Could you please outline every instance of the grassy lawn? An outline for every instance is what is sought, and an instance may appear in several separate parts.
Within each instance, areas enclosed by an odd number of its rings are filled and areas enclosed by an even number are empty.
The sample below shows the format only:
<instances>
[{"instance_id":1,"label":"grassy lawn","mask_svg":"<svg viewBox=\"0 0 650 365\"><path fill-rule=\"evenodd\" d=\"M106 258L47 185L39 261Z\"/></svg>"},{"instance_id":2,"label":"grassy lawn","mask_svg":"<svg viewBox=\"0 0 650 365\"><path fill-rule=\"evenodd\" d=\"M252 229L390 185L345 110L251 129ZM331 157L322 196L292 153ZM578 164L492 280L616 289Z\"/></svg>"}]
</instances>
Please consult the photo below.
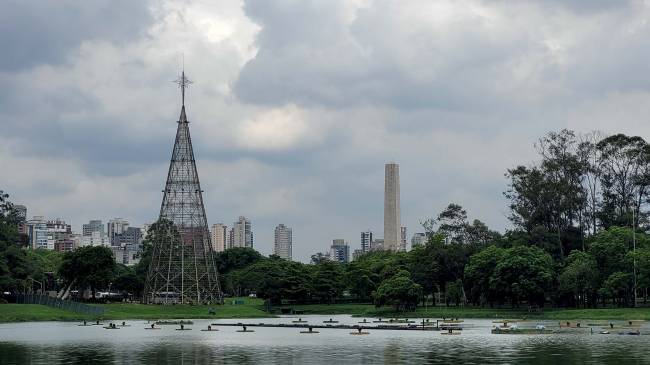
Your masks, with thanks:
<instances>
[{"instance_id":1,"label":"grassy lawn","mask_svg":"<svg viewBox=\"0 0 650 365\"><path fill-rule=\"evenodd\" d=\"M333 304L329 305L325 304L312 304L308 305L295 305L289 306L297 310L302 310L306 314L345 314L361 316L375 310L374 305L368 304Z\"/></svg>"},{"instance_id":2,"label":"grassy lawn","mask_svg":"<svg viewBox=\"0 0 650 365\"><path fill-rule=\"evenodd\" d=\"M172 305L168 306L158 305L126 304L111 304L97 305L104 307L106 310L101 319L183 319L212 318L216 319L223 318L258 318L271 316L263 310L263 300L254 298L236 298L244 301L244 304L233 305L233 299L228 299L223 306L214 305L208 306ZM0 308L0 322L39 321L73 321L87 319L93 319L93 316L86 315L40 305L16 304L2 304ZM210 308L215 309L216 314L212 315L208 314Z\"/></svg>"},{"instance_id":3,"label":"grassy lawn","mask_svg":"<svg viewBox=\"0 0 650 365\"><path fill-rule=\"evenodd\" d=\"M169 305L165 306L161 305L125 304L116 304L102 305L106 310L102 318L111 319L184 319L213 318L217 319L222 318L259 318L273 316L263 310L263 300L250 298L236 298L244 302L244 304L233 305L233 299L228 299L223 306L217 305L201 306L179 305ZM208 314L210 308L214 309L216 313L213 315Z\"/></svg>"},{"instance_id":4,"label":"grassy lawn","mask_svg":"<svg viewBox=\"0 0 650 365\"><path fill-rule=\"evenodd\" d=\"M516 319L531 318L554 320L569 320L582 319L605 320L626 320L637 319L650 320L650 308L618 308L596 309L563 309L547 308L539 313L529 313L525 310L479 308L469 307L435 307L419 308L414 312L396 312L391 308L376 308L370 304L337 304L331 305L318 304L314 305L297 305L292 308L303 310L305 314L349 314L359 317L373 317L377 318L402 317L439 318L512 318Z\"/></svg>"},{"instance_id":5,"label":"grassy lawn","mask_svg":"<svg viewBox=\"0 0 650 365\"><path fill-rule=\"evenodd\" d=\"M85 317L84 315L65 310L57 309L42 305L34 304L2 304L0 307L0 322L42 321L65 321L80 320L90 317Z\"/></svg>"},{"instance_id":6,"label":"grassy lawn","mask_svg":"<svg viewBox=\"0 0 650 365\"><path fill-rule=\"evenodd\" d=\"M447 318L453 317L464 318L494 318L568 320L586 319L597 320L628 320L637 319L650 320L650 308L592 309L560 309L546 308L542 313L528 313L524 310L475 308L471 307L437 307L419 308L414 312L396 312L389 308L376 308L370 304L316 304L312 305L296 305L291 307L302 311L306 314L321 314L325 315L348 314L360 317L388 318L393 317L404 317ZM100 305L106 309L102 319L146 319L251 318L259 318L273 316L264 311L263 300L255 298L237 298L244 301L244 304L234 305L232 299L227 300L224 306L200 306L178 305L169 306L133 304L114 304ZM40 305L5 304L0 306L0 322L35 321L73 321L93 318L85 315ZM209 308L214 308L216 313L212 315L208 314Z\"/></svg>"}]
</instances>

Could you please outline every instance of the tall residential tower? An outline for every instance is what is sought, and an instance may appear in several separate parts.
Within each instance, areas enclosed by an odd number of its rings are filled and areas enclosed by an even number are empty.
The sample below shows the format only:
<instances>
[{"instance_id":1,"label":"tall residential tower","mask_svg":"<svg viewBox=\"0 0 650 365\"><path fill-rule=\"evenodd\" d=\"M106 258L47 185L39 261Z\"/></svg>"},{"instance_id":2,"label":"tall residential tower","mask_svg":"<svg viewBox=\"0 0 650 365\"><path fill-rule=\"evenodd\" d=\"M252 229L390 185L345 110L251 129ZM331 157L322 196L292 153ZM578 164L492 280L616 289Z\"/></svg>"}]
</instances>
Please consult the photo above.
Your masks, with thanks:
<instances>
[{"instance_id":1,"label":"tall residential tower","mask_svg":"<svg viewBox=\"0 0 650 365\"><path fill-rule=\"evenodd\" d=\"M232 247L248 247L253 248L254 240L251 221L244 216L239 216L238 221L233 223L232 238L231 237L232 243Z\"/></svg>"},{"instance_id":2,"label":"tall residential tower","mask_svg":"<svg viewBox=\"0 0 650 365\"><path fill-rule=\"evenodd\" d=\"M292 229L288 227L283 224L279 224L275 229L274 238L274 254L286 260L292 260Z\"/></svg>"},{"instance_id":3,"label":"tall residential tower","mask_svg":"<svg viewBox=\"0 0 650 365\"><path fill-rule=\"evenodd\" d=\"M227 226L222 223L212 224L212 230L211 234L212 240L212 246L215 252L220 252L224 251L227 247Z\"/></svg>"}]
</instances>

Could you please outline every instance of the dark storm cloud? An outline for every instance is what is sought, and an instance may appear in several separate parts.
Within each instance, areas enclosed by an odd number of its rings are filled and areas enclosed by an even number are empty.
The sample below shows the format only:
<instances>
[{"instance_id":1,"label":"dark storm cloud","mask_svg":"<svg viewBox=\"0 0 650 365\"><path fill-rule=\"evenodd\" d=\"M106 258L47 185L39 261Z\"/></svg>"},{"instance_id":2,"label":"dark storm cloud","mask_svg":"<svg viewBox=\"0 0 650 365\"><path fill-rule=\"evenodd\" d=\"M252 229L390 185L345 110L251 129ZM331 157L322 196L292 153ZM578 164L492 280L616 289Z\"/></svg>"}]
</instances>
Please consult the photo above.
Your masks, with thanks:
<instances>
[{"instance_id":1,"label":"dark storm cloud","mask_svg":"<svg viewBox=\"0 0 650 365\"><path fill-rule=\"evenodd\" d=\"M120 43L125 42L138 36L152 21L148 1L118 0L103 0L81 1L70 0L54 1L24 0L10 0L2 3L0 14L0 48L2 52L0 59L0 71L15 71L41 64L53 64L63 62L71 49L76 48L82 41L100 39Z\"/></svg>"},{"instance_id":2,"label":"dark storm cloud","mask_svg":"<svg viewBox=\"0 0 650 365\"><path fill-rule=\"evenodd\" d=\"M142 112L133 116L117 114L106 110L101 100L92 91L65 83L63 87L52 89L40 87L40 82L23 84L15 79L7 79L8 88L0 90L0 116L3 128L3 137L20 141L13 150L15 154L26 157L46 158L54 156L78 161L89 174L105 176L122 176L134 173L148 165L163 160L171 154L169 143L173 141L175 126L173 114L165 120L155 120L155 116L144 116ZM131 129L129 125L152 121L159 126L158 131L166 131L168 138L147 138L147 134L136 133L137 129Z\"/></svg>"}]
</instances>

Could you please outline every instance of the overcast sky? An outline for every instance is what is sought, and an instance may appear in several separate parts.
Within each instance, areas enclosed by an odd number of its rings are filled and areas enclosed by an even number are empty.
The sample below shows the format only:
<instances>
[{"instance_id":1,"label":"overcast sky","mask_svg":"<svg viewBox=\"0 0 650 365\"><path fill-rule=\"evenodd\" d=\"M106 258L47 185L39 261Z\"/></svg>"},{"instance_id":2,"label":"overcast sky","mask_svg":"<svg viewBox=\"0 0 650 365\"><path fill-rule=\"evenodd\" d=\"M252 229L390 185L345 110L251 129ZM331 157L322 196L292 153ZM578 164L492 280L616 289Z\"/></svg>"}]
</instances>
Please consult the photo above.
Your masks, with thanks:
<instances>
[{"instance_id":1,"label":"overcast sky","mask_svg":"<svg viewBox=\"0 0 650 365\"><path fill-rule=\"evenodd\" d=\"M64 217L78 231L86 220L124 217L137 226L157 219L180 107L180 92L172 82L180 72L184 53L186 74L195 82L187 93L187 110L209 223L224 222L229 225L241 214L253 221L256 248L266 255L272 251L274 226L282 222L294 228L294 257L306 262L310 254L327 249L333 238L343 238L358 249L360 231L370 228L380 238L383 234L383 165L391 160L400 164L402 221L411 234L421 230L419 221L438 214L450 201L463 205L470 215L499 230L508 229L505 172L508 167L535 162L534 141L547 131L568 128L581 132L596 130L646 136L650 131L650 4L639 1L428 1L331 0L315 1L175 1L46 1L8 0L0 14L0 188L11 194L12 201L28 206L28 216Z\"/></svg>"}]
</instances>

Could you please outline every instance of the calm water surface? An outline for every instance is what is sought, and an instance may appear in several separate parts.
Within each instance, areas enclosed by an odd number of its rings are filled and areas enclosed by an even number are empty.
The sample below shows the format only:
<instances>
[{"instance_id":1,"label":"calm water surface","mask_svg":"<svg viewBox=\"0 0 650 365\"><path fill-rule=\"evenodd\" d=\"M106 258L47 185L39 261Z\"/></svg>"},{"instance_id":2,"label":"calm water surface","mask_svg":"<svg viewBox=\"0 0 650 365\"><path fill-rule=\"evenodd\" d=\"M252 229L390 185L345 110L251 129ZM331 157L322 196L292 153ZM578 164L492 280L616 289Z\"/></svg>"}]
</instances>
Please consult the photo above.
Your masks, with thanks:
<instances>
[{"instance_id":1,"label":"calm water surface","mask_svg":"<svg viewBox=\"0 0 650 365\"><path fill-rule=\"evenodd\" d=\"M650 364L650 336L593 335L587 330L577 333L554 335L491 335L491 320L467 320L465 329L459 336L445 336L438 332L402 331L373 331L367 336L351 336L347 330L324 329L318 334L302 335L298 329L254 328L255 333L236 333L237 327L221 327L219 332L201 332L212 320L195 320L191 331L175 331L176 326L163 326L163 330L145 331L146 321L126 321L132 326L114 330L106 330L98 326L79 327L76 323L52 322L0 324L0 364L133 364L137 363L166 364L333 364L433 364L437 363L456 364L585 364ZM302 316L311 323L320 324L331 317L343 323L355 324L361 319L348 316ZM294 317L245 320L224 320L215 322L242 322L289 323ZM641 333L650 333L650 326L644 325Z\"/></svg>"}]
</instances>

